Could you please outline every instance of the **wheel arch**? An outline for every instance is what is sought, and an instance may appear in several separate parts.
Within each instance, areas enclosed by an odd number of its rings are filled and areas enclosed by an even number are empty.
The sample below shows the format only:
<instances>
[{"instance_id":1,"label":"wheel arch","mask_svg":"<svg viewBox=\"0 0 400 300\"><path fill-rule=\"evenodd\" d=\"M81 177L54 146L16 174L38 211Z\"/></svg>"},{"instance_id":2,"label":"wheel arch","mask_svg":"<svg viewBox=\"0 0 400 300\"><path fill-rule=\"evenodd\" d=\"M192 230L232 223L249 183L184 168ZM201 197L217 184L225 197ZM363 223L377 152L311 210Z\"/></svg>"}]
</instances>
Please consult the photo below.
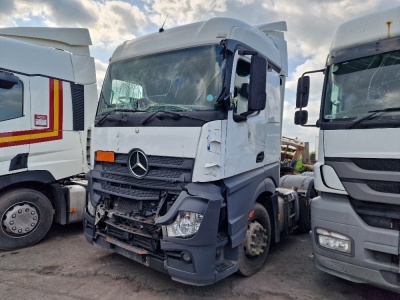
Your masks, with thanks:
<instances>
[{"instance_id":1,"label":"wheel arch","mask_svg":"<svg viewBox=\"0 0 400 300\"><path fill-rule=\"evenodd\" d=\"M273 174L275 174L275 169L271 169L266 172L263 170L256 170L230 178L224 181L227 188L227 195L228 229L228 233L231 238L232 243L232 247L239 246L244 240L246 235L248 219L248 214L252 209L255 203L258 202L266 208L270 217L273 216L275 211L273 201L269 201L266 199L274 199L276 187ZM274 234L276 231L275 222L276 218L270 218L272 224L273 222ZM277 197L276 199L276 209L277 207Z\"/></svg>"},{"instance_id":2,"label":"wheel arch","mask_svg":"<svg viewBox=\"0 0 400 300\"><path fill-rule=\"evenodd\" d=\"M55 212L54 215L54 221L63 225L67 223L66 216L66 200L60 184L49 171L27 171L6 175L1 177L0 186L0 194L2 194L15 189L25 188L35 190L45 195L50 201Z\"/></svg>"},{"instance_id":3,"label":"wheel arch","mask_svg":"<svg viewBox=\"0 0 400 300\"><path fill-rule=\"evenodd\" d=\"M275 241L276 243L280 241L279 224L278 216L279 210L277 194L274 192L269 191L265 191L258 195L258 196L255 202L259 203L260 204L265 208L268 213L270 219L271 225L272 241Z\"/></svg>"}]
</instances>

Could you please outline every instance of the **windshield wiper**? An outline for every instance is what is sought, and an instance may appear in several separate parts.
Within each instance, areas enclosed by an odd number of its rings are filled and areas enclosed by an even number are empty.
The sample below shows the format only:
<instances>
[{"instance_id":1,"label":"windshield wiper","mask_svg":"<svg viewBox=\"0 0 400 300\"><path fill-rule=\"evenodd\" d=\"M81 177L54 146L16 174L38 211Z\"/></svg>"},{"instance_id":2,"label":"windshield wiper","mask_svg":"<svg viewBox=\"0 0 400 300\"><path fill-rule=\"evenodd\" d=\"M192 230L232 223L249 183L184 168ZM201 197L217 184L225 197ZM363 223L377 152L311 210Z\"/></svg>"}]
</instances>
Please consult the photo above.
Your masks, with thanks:
<instances>
[{"instance_id":1,"label":"windshield wiper","mask_svg":"<svg viewBox=\"0 0 400 300\"><path fill-rule=\"evenodd\" d=\"M148 111L142 110L126 109L113 109L105 114L95 125L101 125L102 122L111 114L117 112L146 112Z\"/></svg>"},{"instance_id":2,"label":"windshield wiper","mask_svg":"<svg viewBox=\"0 0 400 300\"><path fill-rule=\"evenodd\" d=\"M165 117L169 117L175 120L177 120L183 117L184 118L202 121L204 122L208 122L208 120L187 115L182 114L177 112L160 110L161 111L157 111L151 114L141 122L141 126L145 124L157 114L161 113L165 114L163 115L157 116L161 119Z\"/></svg>"},{"instance_id":3,"label":"windshield wiper","mask_svg":"<svg viewBox=\"0 0 400 300\"><path fill-rule=\"evenodd\" d=\"M371 119L378 116L382 115L388 112L399 111L400 111L400 107L390 107L392 108L388 108L376 110L367 111L371 114L369 114L365 116L354 119L347 127L348 129L352 128L356 125L366 120Z\"/></svg>"}]
</instances>

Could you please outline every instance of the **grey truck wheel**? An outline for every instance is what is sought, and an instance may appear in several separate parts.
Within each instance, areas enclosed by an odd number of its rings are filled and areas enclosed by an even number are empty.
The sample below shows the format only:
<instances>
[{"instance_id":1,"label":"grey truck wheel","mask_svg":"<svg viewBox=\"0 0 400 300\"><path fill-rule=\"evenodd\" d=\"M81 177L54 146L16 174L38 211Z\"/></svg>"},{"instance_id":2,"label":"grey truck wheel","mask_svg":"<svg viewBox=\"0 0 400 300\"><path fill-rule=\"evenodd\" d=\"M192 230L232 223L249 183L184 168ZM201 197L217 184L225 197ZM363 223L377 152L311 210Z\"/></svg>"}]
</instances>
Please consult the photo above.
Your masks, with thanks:
<instances>
[{"instance_id":1,"label":"grey truck wheel","mask_svg":"<svg viewBox=\"0 0 400 300\"><path fill-rule=\"evenodd\" d=\"M50 228L53 218L53 210L52 205L48 198L43 194L35 190L27 189L17 189L5 193L0 196L0 220L1 224L0 231L0 250L13 250L33 245L43 238Z\"/></svg>"},{"instance_id":2,"label":"grey truck wheel","mask_svg":"<svg viewBox=\"0 0 400 300\"><path fill-rule=\"evenodd\" d=\"M254 215L249 221L245 240L239 250L239 266L238 273L245 276L250 276L258 272L264 264L268 253L271 241L271 228L270 219L267 210L260 203L255 203L254 208Z\"/></svg>"}]
</instances>

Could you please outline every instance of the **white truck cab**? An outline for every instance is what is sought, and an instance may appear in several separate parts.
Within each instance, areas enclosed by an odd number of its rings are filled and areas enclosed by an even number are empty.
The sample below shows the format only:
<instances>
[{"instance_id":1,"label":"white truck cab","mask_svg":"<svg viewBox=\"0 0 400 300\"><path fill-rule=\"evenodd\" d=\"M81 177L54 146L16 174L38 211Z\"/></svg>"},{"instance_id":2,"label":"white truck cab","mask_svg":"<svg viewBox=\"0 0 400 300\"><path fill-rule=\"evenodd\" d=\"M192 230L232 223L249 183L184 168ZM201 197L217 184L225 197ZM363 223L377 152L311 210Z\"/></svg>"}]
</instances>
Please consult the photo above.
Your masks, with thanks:
<instances>
[{"instance_id":1,"label":"white truck cab","mask_svg":"<svg viewBox=\"0 0 400 300\"><path fill-rule=\"evenodd\" d=\"M253 26L230 18L214 18L207 21L190 24L152 34L123 43L114 51L104 80L95 122L91 132L91 170L88 174L89 203L85 217L84 228L87 240L107 248L145 265L166 273L174 280L193 285L205 285L214 283L237 271L248 276L260 270L266 259L271 241L279 241L281 231L292 232L299 220L299 201L295 192L285 189L278 192L284 88L287 74L287 51L283 33L286 29L286 23L282 22Z\"/></svg>"},{"instance_id":2,"label":"white truck cab","mask_svg":"<svg viewBox=\"0 0 400 300\"><path fill-rule=\"evenodd\" d=\"M400 293L399 243L400 233L400 74L400 6L389 10L378 12L349 21L339 26L335 34L327 61L326 68L322 70L325 76L319 120L317 124L320 128L318 162L314 167L316 188L321 194L311 202L314 262L317 268L329 273L355 282L371 284ZM299 81L296 123L305 125L308 113L302 109L307 106L309 82L309 77L303 76Z\"/></svg>"},{"instance_id":3,"label":"white truck cab","mask_svg":"<svg viewBox=\"0 0 400 300\"><path fill-rule=\"evenodd\" d=\"M61 224L65 224L82 220L83 211L86 203L85 179L74 176L87 172L86 153L87 129L94 116L97 102L96 81L94 61L89 52L90 36L87 29L56 28L19 28L0 28L0 224L0 249L9 250L31 245L37 242L46 234L53 220Z\"/></svg>"}]
</instances>

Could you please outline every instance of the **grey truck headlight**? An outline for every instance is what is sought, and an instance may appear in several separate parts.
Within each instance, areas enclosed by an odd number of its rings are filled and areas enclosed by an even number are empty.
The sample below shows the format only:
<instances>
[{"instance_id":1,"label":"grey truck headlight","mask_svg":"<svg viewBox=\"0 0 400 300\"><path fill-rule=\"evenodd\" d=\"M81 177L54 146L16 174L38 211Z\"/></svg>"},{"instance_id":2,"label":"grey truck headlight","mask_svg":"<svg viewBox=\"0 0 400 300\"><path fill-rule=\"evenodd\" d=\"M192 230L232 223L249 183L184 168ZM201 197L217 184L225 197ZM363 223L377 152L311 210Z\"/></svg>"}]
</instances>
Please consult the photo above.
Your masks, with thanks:
<instances>
[{"instance_id":1,"label":"grey truck headlight","mask_svg":"<svg viewBox=\"0 0 400 300\"><path fill-rule=\"evenodd\" d=\"M186 238L195 235L199 229L204 215L188 211L179 211L177 216L173 223L166 225L162 226L163 228L163 232L164 236L173 237L182 237Z\"/></svg>"},{"instance_id":2,"label":"grey truck headlight","mask_svg":"<svg viewBox=\"0 0 400 300\"><path fill-rule=\"evenodd\" d=\"M341 252L350 254L352 250L352 244L350 238L341 234L335 232L320 228L316 229L316 234L317 244L322 247L325 248Z\"/></svg>"}]
</instances>

